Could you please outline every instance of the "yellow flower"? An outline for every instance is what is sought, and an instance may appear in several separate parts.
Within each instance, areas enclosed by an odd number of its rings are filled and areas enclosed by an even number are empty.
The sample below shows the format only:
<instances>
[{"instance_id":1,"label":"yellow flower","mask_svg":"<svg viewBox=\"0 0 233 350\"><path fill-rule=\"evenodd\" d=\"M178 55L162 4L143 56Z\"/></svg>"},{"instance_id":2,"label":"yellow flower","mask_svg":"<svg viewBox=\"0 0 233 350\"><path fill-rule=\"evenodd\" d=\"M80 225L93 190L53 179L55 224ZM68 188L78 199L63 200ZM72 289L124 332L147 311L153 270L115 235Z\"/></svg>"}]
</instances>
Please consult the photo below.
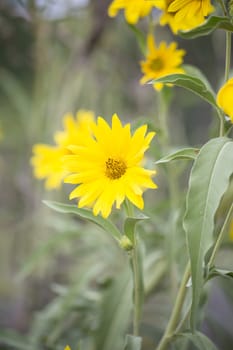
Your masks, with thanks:
<instances>
[{"instance_id":1,"label":"yellow flower","mask_svg":"<svg viewBox=\"0 0 233 350\"><path fill-rule=\"evenodd\" d=\"M64 171L63 166L61 159L66 154L66 150L56 146L51 146L43 144L37 144L33 146L33 151L34 155L31 160L31 163L33 167L34 175L37 179L46 179L45 185L46 189L52 189L59 188L63 179L66 174L66 171Z\"/></svg>"},{"instance_id":2,"label":"yellow flower","mask_svg":"<svg viewBox=\"0 0 233 350\"><path fill-rule=\"evenodd\" d=\"M222 86L218 92L217 97L217 103L220 108L230 117L232 124L233 122L233 78L231 78Z\"/></svg>"},{"instance_id":3,"label":"yellow flower","mask_svg":"<svg viewBox=\"0 0 233 350\"><path fill-rule=\"evenodd\" d=\"M80 110L76 115L75 119L72 114L67 114L63 117L64 131L56 132L54 136L55 146L52 146L44 144L37 144L33 146L33 156L31 159L31 163L33 167L34 176L39 179L46 179L45 184L46 189L51 189L60 188L62 181L67 174L67 172L64 168L62 159L65 155L71 153L67 148L68 145L85 145L87 138L91 133L91 129L94 124L94 116L93 112L89 111Z\"/></svg>"},{"instance_id":4,"label":"yellow flower","mask_svg":"<svg viewBox=\"0 0 233 350\"><path fill-rule=\"evenodd\" d=\"M162 10L162 14L160 20L160 24L163 25L168 24L175 35L179 30L190 30L202 24L205 20L208 15L214 11L214 7L211 4L210 0L161 0L156 6Z\"/></svg>"},{"instance_id":5,"label":"yellow flower","mask_svg":"<svg viewBox=\"0 0 233 350\"><path fill-rule=\"evenodd\" d=\"M93 131L95 136L90 138L85 146L73 146L67 147L74 153L64 157L64 165L71 175L65 178L65 182L79 185L70 193L70 199L79 198L78 208L86 206L93 207L93 212L95 216L101 213L104 218L109 217L113 205L116 201L116 208L119 209L123 201L127 198L138 208L143 209L144 205L142 194L146 188L155 188L157 187L151 179L151 176L155 174L155 171L144 169L142 165L145 151L149 148L149 145L155 133L150 131L146 136L147 126L144 125L137 129L131 137L130 124L123 125L115 113L112 117L112 127L110 127L102 117L98 117L98 121Z\"/></svg>"},{"instance_id":6,"label":"yellow flower","mask_svg":"<svg viewBox=\"0 0 233 350\"><path fill-rule=\"evenodd\" d=\"M161 0L114 0L110 5L108 11L109 16L114 18L117 14L119 10L124 9L124 13L126 21L131 24L135 24L138 22L139 18L147 16L152 10L153 7L157 6L157 2Z\"/></svg>"},{"instance_id":7,"label":"yellow flower","mask_svg":"<svg viewBox=\"0 0 233 350\"><path fill-rule=\"evenodd\" d=\"M185 54L185 50L177 50L177 43L173 42L167 46L164 41L160 43L158 47L156 45L154 41L153 35L149 34L147 40L148 52L146 58L146 60L141 62L141 69L144 74L140 81L143 84L153 79L156 79L170 74L179 73L184 73L184 70L180 67L183 61L183 57ZM155 89L159 90L163 87L163 83L156 83L153 85Z\"/></svg>"},{"instance_id":8,"label":"yellow flower","mask_svg":"<svg viewBox=\"0 0 233 350\"><path fill-rule=\"evenodd\" d=\"M68 345L63 349L66 350L71 350L71 349Z\"/></svg>"}]
</instances>

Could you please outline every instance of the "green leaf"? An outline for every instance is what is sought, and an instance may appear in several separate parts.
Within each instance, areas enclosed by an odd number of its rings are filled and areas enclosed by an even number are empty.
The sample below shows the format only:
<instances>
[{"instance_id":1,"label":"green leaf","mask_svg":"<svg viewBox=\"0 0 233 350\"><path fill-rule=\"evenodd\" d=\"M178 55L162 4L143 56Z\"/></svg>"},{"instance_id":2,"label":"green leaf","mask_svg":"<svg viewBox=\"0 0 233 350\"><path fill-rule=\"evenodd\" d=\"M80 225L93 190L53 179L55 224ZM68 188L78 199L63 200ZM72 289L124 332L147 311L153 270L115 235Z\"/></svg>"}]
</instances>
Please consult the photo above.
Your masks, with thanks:
<instances>
[{"instance_id":1,"label":"green leaf","mask_svg":"<svg viewBox=\"0 0 233 350\"><path fill-rule=\"evenodd\" d=\"M233 141L224 137L219 137L211 140L202 147L193 166L189 182L189 187L186 200L186 211L183 223L184 228L186 232L191 264L192 286L193 294L191 314L191 328L195 328L197 310L203 283L203 273L204 257L207 252L213 243L214 217L222 197L227 188L231 174L233 173Z\"/></svg>"},{"instance_id":2,"label":"green leaf","mask_svg":"<svg viewBox=\"0 0 233 350\"><path fill-rule=\"evenodd\" d=\"M187 339L193 343L197 349L202 350L218 350L211 340L206 336L203 333L199 332L192 333L190 332L184 332L176 335L177 338L181 337Z\"/></svg>"},{"instance_id":3,"label":"green leaf","mask_svg":"<svg viewBox=\"0 0 233 350\"><path fill-rule=\"evenodd\" d=\"M209 92L210 90L215 97L215 93L210 83L207 78L200 69L195 66L187 64L185 64L182 66L185 72L185 73L189 75L200 79L205 85L208 88Z\"/></svg>"},{"instance_id":4,"label":"green leaf","mask_svg":"<svg viewBox=\"0 0 233 350\"><path fill-rule=\"evenodd\" d=\"M94 336L94 342L96 350L121 350L124 345L124 340L123 336L127 330L131 311L132 311L132 281L130 271L127 265L124 270L119 273L111 286L103 297L103 301L100 310L100 315L98 327Z\"/></svg>"},{"instance_id":5,"label":"green leaf","mask_svg":"<svg viewBox=\"0 0 233 350\"><path fill-rule=\"evenodd\" d=\"M130 335L126 335L126 338L124 350L141 350L142 340L142 338L137 336Z\"/></svg>"},{"instance_id":6,"label":"green leaf","mask_svg":"<svg viewBox=\"0 0 233 350\"><path fill-rule=\"evenodd\" d=\"M197 38L198 37L208 35L217 29L222 29L233 32L233 25L228 17L214 16L210 16L204 24L192 30L188 31L181 31L178 33L182 38L189 39Z\"/></svg>"},{"instance_id":7,"label":"green leaf","mask_svg":"<svg viewBox=\"0 0 233 350\"><path fill-rule=\"evenodd\" d=\"M108 219L104 219L103 217L99 216L95 216L93 215L91 210L89 209L78 208L77 206L73 205L63 204L58 202L50 201L46 201L46 200L42 202L45 204L52 209L53 209L58 212L65 213L75 214L79 216L84 219L86 219L93 222L102 228L107 232L111 234L118 240L121 238L121 233L113 223Z\"/></svg>"},{"instance_id":8,"label":"green leaf","mask_svg":"<svg viewBox=\"0 0 233 350\"><path fill-rule=\"evenodd\" d=\"M218 107L216 103L216 99L215 95L209 85L204 80L199 77L192 75L190 75L185 73L183 74L171 74L151 81L147 84L153 84L159 82L164 83L168 83L173 84L177 86L182 87L193 92L213 106L214 108L218 109Z\"/></svg>"},{"instance_id":9,"label":"green leaf","mask_svg":"<svg viewBox=\"0 0 233 350\"><path fill-rule=\"evenodd\" d=\"M215 277L222 277L226 278L231 279L233 278L233 271L229 270L222 269L216 268L214 268L210 270L207 277L207 280L211 279Z\"/></svg>"},{"instance_id":10,"label":"green leaf","mask_svg":"<svg viewBox=\"0 0 233 350\"><path fill-rule=\"evenodd\" d=\"M189 160L195 160L199 151L199 149L195 148L185 148L174 152L162 158L155 162L155 164L167 163L171 161L180 159Z\"/></svg>"},{"instance_id":11,"label":"green leaf","mask_svg":"<svg viewBox=\"0 0 233 350\"><path fill-rule=\"evenodd\" d=\"M136 217L127 217L124 224L124 231L125 235L129 238L132 243L134 244L135 238L135 228L136 224L140 222L142 220L148 219L150 218L142 214L140 216Z\"/></svg>"}]
</instances>

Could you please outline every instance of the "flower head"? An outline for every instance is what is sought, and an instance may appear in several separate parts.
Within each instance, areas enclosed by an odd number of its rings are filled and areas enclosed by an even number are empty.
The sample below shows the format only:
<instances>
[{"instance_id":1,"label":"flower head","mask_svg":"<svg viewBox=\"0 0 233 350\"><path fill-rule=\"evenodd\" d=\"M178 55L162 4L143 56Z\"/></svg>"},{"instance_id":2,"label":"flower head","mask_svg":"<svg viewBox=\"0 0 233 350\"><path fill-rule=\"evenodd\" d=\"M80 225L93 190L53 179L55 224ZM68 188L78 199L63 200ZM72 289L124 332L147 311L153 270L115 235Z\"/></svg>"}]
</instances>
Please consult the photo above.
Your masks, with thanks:
<instances>
[{"instance_id":1,"label":"flower head","mask_svg":"<svg viewBox=\"0 0 233 350\"><path fill-rule=\"evenodd\" d=\"M162 10L162 14L160 20L160 24L163 25L168 24L175 35L179 30L190 30L202 24L205 20L208 15L214 11L214 8L209 0L159 0L161 2L156 5Z\"/></svg>"},{"instance_id":2,"label":"flower head","mask_svg":"<svg viewBox=\"0 0 233 350\"><path fill-rule=\"evenodd\" d=\"M52 146L44 144L37 144L33 146L33 156L31 159L31 163L33 167L34 176L39 179L46 179L45 186L48 189L60 188L62 181L67 173L63 166L62 157L70 152L67 148L68 145L82 145L86 143L87 136L91 135L91 128L94 123L94 114L90 111L79 110L76 115L75 119L72 114L66 114L63 118L64 130L62 131L56 132L54 136L55 146Z\"/></svg>"},{"instance_id":3,"label":"flower head","mask_svg":"<svg viewBox=\"0 0 233 350\"><path fill-rule=\"evenodd\" d=\"M220 108L230 117L232 124L233 122L233 78L231 78L222 86L218 92L217 97L217 103Z\"/></svg>"},{"instance_id":4,"label":"flower head","mask_svg":"<svg viewBox=\"0 0 233 350\"><path fill-rule=\"evenodd\" d=\"M72 146L68 147L73 154L64 157L64 163L67 171L72 174L65 178L65 183L79 184L70 194L70 199L79 198L78 207L88 206L93 208L94 215L101 213L103 217L108 217L111 212L113 204L116 203L116 208L119 209L122 203L126 198L139 208L143 210L144 204L142 194L146 188L155 188L157 187L151 179L151 176L155 174L155 171L144 169L142 165L145 151L149 148L149 145L155 133L150 131L146 136L147 126L144 125L139 128L131 136L130 124L123 125L115 113L112 118L112 127L110 127L102 117L98 117L97 123L93 130L93 137L89 137L88 142L82 146Z\"/></svg>"},{"instance_id":5,"label":"flower head","mask_svg":"<svg viewBox=\"0 0 233 350\"><path fill-rule=\"evenodd\" d=\"M147 39L148 53L147 52L146 60L141 62L141 69L144 74L140 81L143 84L153 79L157 79L163 76L176 73L184 73L184 70L180 67L183 61L183 57L186 51L177 49L177 44L174 42L167 46L165 42L161 42L158 47L156 46L153 35L149 34ZM163 87L163 83L156 83L153 85L155 89L159 90Z\"/></svg>"},{"instance_id":6,"label":"flower head","mask_svg":"<svg viewBox=\"0 0 233 350\"><path fill-rule=\"evenodd\" d=\"M156 5L159 0L114 0L110 5L108 11L109 16L111 17L115 17L119 11L119 10L124 9L124 13L126 21L131 24L136 24L141 17L145 17L146 16L151 12L153 7L158 6Z\"/></svg>"}]
</instances>

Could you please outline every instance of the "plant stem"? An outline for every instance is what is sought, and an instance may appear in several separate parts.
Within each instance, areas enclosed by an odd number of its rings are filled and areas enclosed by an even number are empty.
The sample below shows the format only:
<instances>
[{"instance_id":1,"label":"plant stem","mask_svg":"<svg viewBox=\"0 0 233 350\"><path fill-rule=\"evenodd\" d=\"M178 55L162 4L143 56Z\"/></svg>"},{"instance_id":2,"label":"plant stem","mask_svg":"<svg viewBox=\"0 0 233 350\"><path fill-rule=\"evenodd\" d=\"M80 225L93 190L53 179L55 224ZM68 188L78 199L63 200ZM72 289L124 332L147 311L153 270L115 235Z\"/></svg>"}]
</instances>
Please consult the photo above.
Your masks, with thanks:
<instances>
[{"instance_id":1,"label":"plant stem","mask_svg":"<svg viewBox=\"0 0 233 350\"><path fill-rule=\"evenodd\" d=\"M214 262L216 255L217 252L222 242L224 235L226 229L228 225L232 215L233 211L233 203L232 203L226 217L222 227L215 244L210 258L208 264L208 268L212 268L211 267L214 263Z\"/></svg>"},{"instance_id":2,"label":"plant stem","mask_svg":"<svg viewBox=\"0 0 233 350\"><path fill-rule=\"evenodd\" d=\"M140 272L138 260L137 243L135 238L135 244L134 249L133 249L131 254L132 262L132 267L134 286L134 305L133 326L133 335L138 337L139 333L140 316L141 312L141 293L143 293L140 286Z\"/></svg>"},{"instance_id":3,"label":"plant stem","mask_svg":"<svg viewBox=\"0 0 233 350\"><path fill-rule=\"evenodd\" d=\"M227 10L225 4L223 0L218 0L219 3L222 9L224 16L227 16Z\"/></svg>"},{"instance_id":4,"label":"plant stem","mask_svg":"<svg viewBox=\"0 0 233 350\"><path fill-rule=\"evenodd\" d=\"M224 116L222 112L218 109L217 111L219 119L219 135L220 137L224 136Z\"/></svg>"},{"instance_id":5,"label":"plant stem","mask_svg":"<svg viewBox=\"0 0 233 350\"><path fill-rule=\"evenodd\" d=\"M141 283L141 270L139 265L138 254L138 244L136 234L134 231L133 247L132 251L130 253L131 262L131 266L133 278L133 289L134 287L133 294L134 292L133 301L134 306L133 313L133 335L138 337L139 333L139 328L141 313L141 309L143 297L144 290L143 289L143 283ZM125 203L125 207L126 213L128 217L134 217L134 209L133 205L128 201L130 200L126 200Z\"/></svg>"},{"instance_id":6,"label":"plant stem","mask_svg":"<svg viewBox=\"0 0 233 350\"><path fill-rule=\"evenodd\" d=\"M166 349L172 335L173 335L178 323L179 318L183 304L185 298L186 292L186 285L190 276L190 263L188 263L185 270L178 292L174 306L173 310L168 323L164 334L156 350L164 350Z\"/></svg>"},{"instance_id":7,"label":"plant stem","mask_svg":"<svg viewBox=\"0 0 233 350\"><path fill-rule=\"evenodd\" d=\"M231 59L231 33L230 31L226 31L226 51L225 68L225 80L226 82L229 78L230 65Z\"/></svg>"}]
</instances>

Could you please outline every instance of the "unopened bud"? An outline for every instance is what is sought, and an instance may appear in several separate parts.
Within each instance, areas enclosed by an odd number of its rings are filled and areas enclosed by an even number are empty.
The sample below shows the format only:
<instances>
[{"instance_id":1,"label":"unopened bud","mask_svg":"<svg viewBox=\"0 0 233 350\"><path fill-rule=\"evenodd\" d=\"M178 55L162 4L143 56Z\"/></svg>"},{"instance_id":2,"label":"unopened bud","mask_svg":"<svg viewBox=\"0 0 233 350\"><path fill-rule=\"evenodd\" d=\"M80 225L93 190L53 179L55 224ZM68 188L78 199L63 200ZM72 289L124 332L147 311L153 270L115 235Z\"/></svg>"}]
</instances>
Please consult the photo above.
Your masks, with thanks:
<instances>
[{"instance_id":1,"label":"unopened bud","mask_svg":"<svg viewBox=\"0 0 233 350\"><path fill-rule=\"evenodd\" d=\"M127 251L131 251L133 248L133 244L131 240L125 235L123 235L119 242L120 246L125 250Z\"/></svg>"}]
</instances>

